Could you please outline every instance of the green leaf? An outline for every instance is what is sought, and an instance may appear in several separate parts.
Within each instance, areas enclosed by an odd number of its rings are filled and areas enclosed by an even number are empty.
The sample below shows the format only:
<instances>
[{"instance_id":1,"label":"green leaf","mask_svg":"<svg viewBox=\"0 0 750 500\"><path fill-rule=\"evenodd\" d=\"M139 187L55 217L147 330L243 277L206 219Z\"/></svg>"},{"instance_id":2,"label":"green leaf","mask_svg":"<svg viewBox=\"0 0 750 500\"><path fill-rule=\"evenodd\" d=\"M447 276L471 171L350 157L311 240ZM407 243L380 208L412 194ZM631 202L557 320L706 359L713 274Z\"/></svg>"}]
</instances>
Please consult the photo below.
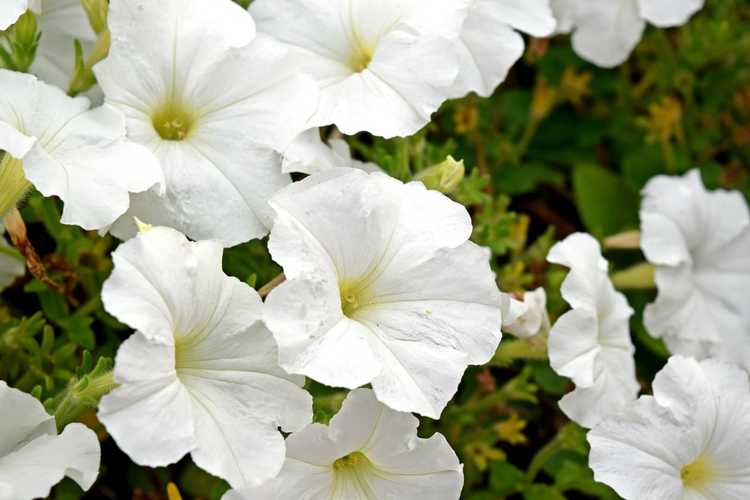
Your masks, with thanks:
<instances>
[{"instance_id":1,"label":"green leaf","mask_svg":"<svg viewBox=\"0 0 750 500\"><path fill-rule=\"evenodd\" d=\"M579 165L574 169L573 176L574 192L579 213L586 229L594 235L599 238L638 227L638 210L639 202L637 193L631 186L616 175L601 167L594 165Z\"/></svg>"},{"instance_id":2,"label":"green leaf","mask_svg":"<svg viewBox=\"0 0 750 500\"><path fill-rule=\"evenodd\" d=\"M510 463L499 461L491 461L489 465L489 477L490 489L498 495L505 496L522 491L526 483L526 474L522 471Z\"/></svg>"}]
</instances>

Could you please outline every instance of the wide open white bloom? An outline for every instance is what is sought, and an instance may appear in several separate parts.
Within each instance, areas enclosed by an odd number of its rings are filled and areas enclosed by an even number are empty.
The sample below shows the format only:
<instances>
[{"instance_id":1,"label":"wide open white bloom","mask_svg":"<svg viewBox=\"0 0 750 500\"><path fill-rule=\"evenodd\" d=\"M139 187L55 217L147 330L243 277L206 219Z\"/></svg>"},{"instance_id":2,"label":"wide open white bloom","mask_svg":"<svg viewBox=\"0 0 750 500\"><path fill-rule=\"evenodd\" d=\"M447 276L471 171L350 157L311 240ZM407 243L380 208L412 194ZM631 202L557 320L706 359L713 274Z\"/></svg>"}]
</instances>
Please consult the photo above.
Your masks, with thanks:
<instances>
[{"instance_id":1,"label":"wide open white bloom","mask_svg":"<svg viewBox=\"0 0 750 500\"><path fill-rule=\"evenodd\" d=\"M335 138L329 139L327 145L320 137L320 133L317 127L304 132L298 136L283 154L282 171L288 173L293 172L311 174L335 168L357 168L369 172L383 171L380 167L373 163L360 161L353 158L349 146L345 140Z\"/></svg>"},{"instance_id":2,"label":"wide open white bloom","mask_svg":"<svg viewBox=\"0 0 750 500\"><path fill-rule=\"evenodd\" d=\"M466 209L438 192L426 190L421 183L404 184L381 173L368 174L358 169L335 169L312 176L285 189L270 202L277 215L268 246L273 257L284 269L287 281L271 292L266 301L265 321L279 344L280 364L291 373L305 374L326 385L354 388L370 382L379 400L398 411L413 411L436 419L453 395L468 364L484 364L492 357L500 339L501 316L497 285L489 265L489 251L468 241L472 228Z\"/></svg>"},{"instance_id":3,"label":"wide open white bloom","mask_svg":"<svg viewBox=\"0 0 750 500\"><path fill-rule=\"evenodd\" d=\"M633 312L624 296L615 290L608 276L608 264L602 256L598 242L588 234L576 233L553 246L547 258L549 262L566 266L571 270L561 286L561 295L572 308L560 317L551 328L548 340L548 349L551 366L559 374L572 379L577 387L560 400L560 407L567 416L584 427L591 427L607 414L618 411L630 404L637 396L639 389L635 374L634 349L629 332L629 319Z\"/></svg>"},{"instance_id":4,"label":"wide open white bloom","mask_svg":"<svg viewBox=\"0 0 750 500\"><path fill-rule=\"evenodd\" d=\"M44 196L58 196L64 201L64 208L61 221L66 224L75 224L87 229L100 229L112 223L129 208L129 193L142 192L163 182L162 173L154 157L145 147L125 140L125 117L116 109L107 105L90 110L88 98L71 98L59 89L38 80L35 76L0 69L0 148L21 162L26 177ZM21 168L17 163L13 168Z\"/></svg>"},{"instance_id":5,"label":"wide open white bloom","mask_svg":"<svg viewBox=\"0 0 750 500\"><path fill-rule=\"evenodd\" d=\"M412 135L429 122L431 114L450 96L459 70L459 60L455 44L467 12L467 0L293 0L255 0L249 8L257 22L259 30L285 42L299 54L299 68L315 77L322 89L317 112L310 122L311 127L334 124L345 134L351 135L361 131L367 131L386 138Z\"/></svg>"},{"instance_id":6,"label":"wide open white bloom","mask_svg":"<svg viewBox=\"0 0 750 500\"><path fill-rule=\"evenodd\" d=\"M573 32L572 42L575 52L585 60L602 67L614 67L624 62L640 40L647 22L661 28L678 26L686 23L692 15L702 9L705 0L551 0L553 9L558 20L558 32Z\"/></svg>"},{"instance_id":7,"label":"wide open white bloom","mask_svg":"<svg viewBox=\"0 0 750 500\"><path fill-rule=\"evenodd\" d=\"M655 302L645 308L644 321L649 333L658 338L663 338L672 352L702 358L709 356L735 362L750 370L750 212L741 193L720 190L707 192L698 171L694 170L681 177L657 176L646 185L641 210L641 245L647 260L656 266L655 277L659 293Z\"/></svg>"},{"instance_id":8,"label":"wide open white bloom","mask_svg":"<svg viewBox=\"0 0 750 500\"><path fill-rule=\"evenodd\" d=\"M509 306L509 310L517 309L518 312L510 323L505 323L505 314L503 318L503 331L511 334L517 337L526 338L534 336L549 329L549 318L546 307L547 298L546 293L542 286L532 291L525 292L523 296L523 302L519 302L508 296ZM514 307L514 303L521 305Z\"/></svg>"},{"instance_id":9,"label":"wide open white bloom","mask_svg":"<svg viewBox=\"0 0 750 500\"><path fill-rule=\"evenodd\" d=\"M0 291L8 286L17 278L25 274L25 263L23 258L7 242L3 236L4 230L2 223L0 223Z\"/></svg>"},{"instance_id":10,"label":"wide open white bloom","mask_svg":"<svg viewBox=\"0 0 750 500\"><path fill-rule=\"evenodd\" d=\"M114 377L119 387L103 398L99 406L99 417L120 447L139 465L160 466L174 463L189 452L197 465L239 488L273 478L282 467L285 451L284 440L277 427L294 432L311 422L311 398L301 387L303 378L290 376L278 367L276 343L261 322L261 300L253 289L221 271L222 247L216 242L190 242L181 234L169 228L153 228L120 246L113 254L114 271L104 285L102 297L106 310L138 331L121 345L116 358Z\"/></svg>"},{"instance_id":11,"label":"wide open white bloom","mask_svg":"<svg viewBox=\"0 0 750 500\"><path fill-rule=\"evenodd\" d=\"M521 57L524 51L524 39L515 29L540 37L549 36L557 25L550 6L550 0L471 0L469 11L456 44L459 52L461 69L451 92L451 97L461 97L472 91L481 96L490 96L498 85L504 81L510 69Z\"/></svg>"},{"instance_id":12,"label":"wide open white bloom","mask_svg":"<svg viewBox=\"0 0 750 500\"><path fill-rule=\"evenodd\" d=\"M316 105L318 90L313 80L299 74L297 67L290 62L286 48L266 37L255 37L254 23L248 13L230 0L114 0L110 3L109 22L112 40L109 56L94 68L107 102L119 107L127 116L128 137L149 147L158 157L166 177L166 193L163 197L154 191L134 196L130 214L111 230L119 237L126 238L136 233L132 215L152 224L174 227L195 240L216 239L229 246L267 235L271 215L266 200L292 180L280 170L280 158L269 147L282 151L303 130Z\"/></svg>"},{"instance_id":13,"label":"wide open white bloom","mask_svg":"<svg viewBox=\"0 0 750 500\"><path fill-rule=\"evenodd\" d=\"M15 23L18 19L29 7L29 0L3 0L0 4L0 31L8 29L11 25Z\"/></svg>"},{"instance_id":14,"label":"wide open white bloom","mask_svg":"<svg viewBox=\"0 0 750 500\"><path fill-rule=\"evenodd\" d=\"M463 484L462 467L455 453L442 435L437 433L426 439L417 437L418 420L412 414L396 412L378 402L373 392L368 389L358 389L349 393L337 415L332 418L329 426L315 423L287 438L287 456L282 470L276 479L260 488L228 492L222 500L353 500L357 499L380 500L458 500Z\"/></svg>"},{"instance_id":15,"label":"wide open white bloom","mask_svg":"<svg viewBox=\"0 0 750 500\"><path fill-rule=\"evenodd\" d=\"M750 389L747 374L735 366L714 360L699 361L675 355L656 376L653 386L653 396L643 396L619 412L605 419L587 434L591 449L589 461L596 480L609 485L627 500L745 500L750 489Z\"/></svg>"},{"instance_id":16,"label":"wide open white bloom","mask_svg":"<svg viewBox=\"0 0 750 500\"><path fill-rule=\"evenodd\" d=\"M0 500L24 500L47 497L52 487L67 476L73 480L84 490L88 490L94 483L98 474L100 461L100 445L95 433L82 424L74 423L69 425L58 435L54 418L47 413L41 403L33 396L7 386L4 381L0 381Z\"/></svg>"}]
</instances>

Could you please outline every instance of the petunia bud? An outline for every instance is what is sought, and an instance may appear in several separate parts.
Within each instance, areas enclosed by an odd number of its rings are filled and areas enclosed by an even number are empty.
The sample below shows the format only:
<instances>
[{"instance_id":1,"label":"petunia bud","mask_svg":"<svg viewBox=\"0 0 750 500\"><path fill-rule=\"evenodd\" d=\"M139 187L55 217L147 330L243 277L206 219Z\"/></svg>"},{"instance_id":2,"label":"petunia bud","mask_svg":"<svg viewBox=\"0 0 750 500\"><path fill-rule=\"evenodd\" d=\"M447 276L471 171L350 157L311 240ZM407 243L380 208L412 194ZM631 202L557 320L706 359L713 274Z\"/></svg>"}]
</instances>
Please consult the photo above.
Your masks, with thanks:
<instances>
[{"instance_id":1,"label":"petunia bud","mask_svg":"<svg viewBox=\"0 0 750 500\"><path fill-rule=\"evenodd\" d=\"M36 41L37 23L35 14L31 10L27 10L24 14L19 17L14 27L15 37L15 42L25 47L33 46Z\"/></svg>"},{"instance_id":2,"label":"petunia bud","mask_svg":"<svg viewBox=\"0 0 750 500\"><path fill-rule=\"evenodd\" d=\"M3 186L0 190L0 219L13 209L23 198L31 185L25 176L23 169L22 162L14 158L9 154L6 153L0 161L0 186Z\"/></svg>"},{"instance_id":3,"label":"petunia bud","mask_svg":"<svg viewBox=\"0 0 750 500\"><path fill-rule=\"evenodd\" d=\"M108 7L108 0L81 0L81 4L87 15L90 24L95 33L99 34L107 29Z\"/></svg>"},{"instance_id":4,"label":"petunia bud","mask_svg":"<svg viewBox=\"0 0 750 500\"><path fill-rule=\"evenodd\" d=\"M456 189L463 179L465 174L464 160L457 161L450 154L444 161L419 172L415 177L415 179L423 182L427 188L439 191L443 193L451 193Z\"/></svg>"}]
</instances>

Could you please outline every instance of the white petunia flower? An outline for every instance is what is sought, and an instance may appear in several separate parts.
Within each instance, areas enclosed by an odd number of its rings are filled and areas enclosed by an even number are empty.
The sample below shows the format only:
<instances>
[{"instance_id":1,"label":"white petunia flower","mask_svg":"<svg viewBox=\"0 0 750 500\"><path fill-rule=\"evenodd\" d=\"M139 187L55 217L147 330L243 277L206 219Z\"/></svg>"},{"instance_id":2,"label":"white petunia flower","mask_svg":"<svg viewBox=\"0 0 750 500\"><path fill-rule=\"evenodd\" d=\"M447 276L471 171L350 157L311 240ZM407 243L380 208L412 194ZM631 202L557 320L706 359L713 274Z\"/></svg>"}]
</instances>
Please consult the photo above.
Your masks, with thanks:
<instances>
[{"instance_id":1,"label":"white petunia flower","mask_svg":"<svg viewBox=\"0 0 750 500\"><path fill-rule=\"evenodd\" d=\"M385 175L350 169L335 169L312 176L283 190L270 203L277 214L268 247L273 257L284 269L287 280L267 297L265 321L279 344L280 364L291 373L305 374L327 385L352 388L371 383L380 401L399 411L414 411L436 419L455 392L467 364L485 364L494 354L500 339L501 316L497 285L489 265L490 252L468 241L472 228L466 209L438 192L426 190L421 183L404 184Z\"/></svg>"},{"instance_id":2,"label":"white petunia flower","mask_svg":"<svg viewBox=\"0 0 750 500\"><path fill-rule=\"evenodd\" d=\"M97 479L100 461L100 445L95 433L82 424L74 423L69 425L58 435L54 418L47 413L41 403L33 396L7 386L4 381L0 381L0 500L28 500L34 498L44 498L49 495L51 488L67 476L73 480L84 490L88 490Z\"/></svg>"},{"instance_id":3,"label":"white petunia flower","mask_svg":"<svg viewBox=\"0 0 750 500\"><path fill-rule=\"evenodd\" d=\"M626 500L742 500L747 498L750 485L750 389L747 374L735 366L714 360L698 361L676 355L670 359L666 367L657 374L653 386L653 396L644 396L606 419L588 433L591 449L589 461L596 480L609 485Z\"/></svg>"},{"instance_id":4,"label":"white petunia flower","mask_svg":"<svg viewBox=\"0 0 750 500\"><path fill-rule=\"evenodd\" d=\"M548 347L551 366L560 375L571 378L576 385L575 390L564 396L560 402L560 407L567 416L584 427L591 427L607 414L618 411L630 404L637 396L640 387L635 377L634 349L629 332L629 319L633 312L624 296L615 290L608 276L608 265L596 240L588 234L577 233L554 245L547 258L549 262L566 266L571 270L561 286L562 296L572 308L556 321L549 332Z\"/></svg>"},{"instance_id":5,"label":"white petunia flower","mask_svg":"<svg viewBox=\"0 0 750 500\"><path fill-rule=\"evenodd\" d=\"M575 52L585 60L602 67L613 67L621 64L626 60L641 38L647 22L661 28L678 26L686 23L692 15L702 9L705 0L551 0L553 9L558 20L558 32L573 32L572 42Z\"/></svg>"},{"instance_id":6,"label":"white petunia flower","mask_svg":"<svg viewBox=\"0 0 750 500\"><path fill-rule=\"evenodd\" d=\"M463 484L462 467L455 453L442 435L437 433L426 439L417 437L418 420L412 414L396 412L378 402L370 389L360 389L350 392L337 415L332 418L329 426L313 424L287 438L287 457L281 472L275 480L261 487L228 492L222 500L352 500L356 499L383 500L397 499L402 500L458 500Z\"/></svg>"},{"instance_id":7,"label":"white petunia flower","mask_svg":"<svg viewBox=\"0 0 750 500\"><path fill-rule=\"evenodd\" d=\"M66 224L75 224L87 229L100 229L112 223L129 208L129 193L141 192L163 182L162 174L152 154L144 147L125 140L125 118L119 111L108 105L89 110L89 99L68 97L64 92L27 74L0 69L0 88L4 89L0 97L0 149L7 151L14 158L1 175L13 176L13 169L24 184L22 173L43 195L60 197L65 203L61 221Z\"/></svg>"},{"instance_id":8,"label":"white petunia flower","mask_svg":"<svg viewBox=\"0 0 750 500\"><path fill-rule=\"evenodd\" d=\"M491 95L499 84L504 81L510 69L521 57L524 51L524 39L515 29L541 38L553 33L556 23L550 5L550 0L471 0L469 12L463 25L457 45L459 51L461 68L450 97L461 97L472 91L483 97Z\"/></svg>"},{"instance_id":9,"label":"white petunia flower","mask_svg":"<svg viewBox=\"0 0 750 500\"><path fill-rule=\"evenodd\" d=\"M357 168L369 172L383 171L380 167L373 163L367 162L362 162L352 158L349 146L345 140L336 138L329 139L327 144L321 140L319 130L315 128L301 133L283 154L282 170L286 173L293 172L311 174L335 168Z\"/></svg>"},{"instance_id":10,"label":"white petunia flower","mask_svg":"<svg viewBox=\"0 0 750 500\"><path fill-rule=\"evenodd\" d=\"M0 4L0 31L5 30L15 23L18 19L29 7L29 0L3 0Z\"/></svg>"},{"instance_id":11,"label":"white petunia flower","mask_svg":"<svg viewBox=\"0 0 750 500\"><path fill-rule=\"evenodd\" d=\"M663 338L672 352L701 358L714 357L734 362L750 370L750 214L745 199L740 193L720 190L711 192L706 191L698 171L694 170L681 177L657 176L646 185L641 210L641 245L647 260L655 265L655 278L659 293L655 302L646 307L644 314L645 326L654 337Z\"/></svg>"},{"instance_id":12,"label":"white petunia flower","mask_svg":"<svg viewBox=\"0 0 750 500\"><path fill-rule=\"evenodd\" d=\"M119 387L103 398L99 406L99 418L122 449L139 465L160 466L174 463L189 452L197 465L239 488L273 478L282 467L285 451L284 440L277 427L294 432L311 421L311 397L301 387L303 378L290 376L278 367L276 343L261 322L261 300L253 289L221 271L222 247L216 242L191 242L175 230L161 227L150 229L122 245L113 253L114 271L104 285L102 297L106 310L138 331L121 345L116 358L114 377Z\"/></svg>"},{"instance_id":13,"label":"white petunia flower","mask_svg":"<svg viewBox=\"0 0 750 500\"><path fill-rule=\"evenodd\" d=\"M412 135L429 122L431 114L453 93L452 88L459 71L459 61L455 43L467 13L468 0L337 0L255 0L249 8L258 23L259 30L284 42L298 53L300 69L315 77L322 89L317 112L310 122L310 127L334 124L345 134L352 135L363 130L387 138Z\"/></svg>"},{"instance_id":14,"label":"white petunia flower","mask_svg":"<svg viewBox=\"0 0 750 500\"><path fill-rule=\"evenodd\" d=\"M109 23L112 39L109 56L95 67L95 73L109 103L121 109L127 116L128 137L149 147L157 156L165 173L167 193L163 196L153 191L134 196L130 214L112 228L113 234L126 239L136 232L132 216L152 224L174 227L195 240L216 239L229 246L267 235L271 215L266 201L278 190L291 182L289 176L281 173L279 156L268 148L283 151L293 139L306 128L305 124L314 111L318 93L317 85L289 62L288 49L266 37L255 37L254 22L247 12L229 0L114 0L110 3Z\"/></svg>"},{"instance_id":15,"label":"white petunia flower","mask_svg":"<svg viewBox=\"0 0 750 500\"><path fill-rule=\"evenodd\" d=\"M526 338L534 336L544 331L548 331L550 327L549 318L546 307L547 296L544 288L540 287L532 291L528 291L524 293L522 305L522 309L512 322L503 325L503 331L511 334L517 337Z\"/></svg>"},{"instance_id":16,"label":"white petunia flower","mask_svg":"<svg viewBox=\"0 0 750 500\"><path fill-rule=\"evenodd\" d=\"M15 279L25 274L25 263L23 258L7 242L3 236L4 230L2 223L0 223L0 290L5 288L15 281Z\"/></svg>"}]
</instances>

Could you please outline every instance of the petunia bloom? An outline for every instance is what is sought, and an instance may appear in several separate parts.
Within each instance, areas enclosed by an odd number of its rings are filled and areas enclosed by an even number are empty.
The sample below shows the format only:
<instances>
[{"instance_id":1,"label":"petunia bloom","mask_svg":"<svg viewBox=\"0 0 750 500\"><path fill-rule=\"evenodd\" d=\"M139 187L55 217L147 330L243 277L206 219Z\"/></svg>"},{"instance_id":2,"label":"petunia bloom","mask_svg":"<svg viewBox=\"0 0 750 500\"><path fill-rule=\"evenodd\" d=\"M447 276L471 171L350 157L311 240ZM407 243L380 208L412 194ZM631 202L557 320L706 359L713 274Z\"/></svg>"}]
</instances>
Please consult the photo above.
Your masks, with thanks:
<instances>
[{"instance_id":1,"label":"petunia bloom","mask_svg":"<svg viewBox=\"0 0 750 500\"><path fill-rule=\"evenodd\" d=\"M575 52L585 60L602 67L613 67L621 64L626 60L641 38L647 22L661 28L678 26L686 23L692 15L702 9L705 0L551 0L553 9L558 20L558 32L573 32L572 43Z\"/></svg>"},{"instance_id":2,"label":"petunia bloom","mask_svg":"<svg viewBox=\"0 0 750 500\"><path fill-rule=\"evenodd\" d=\"M334 124L344 133L350 135L364 130L386 138L412 135L429 122L431 114L450 96L459 70L459 59L455 44L467 13L468 0L387 0L375 2L368 0L255 0L249 8L258 23L259 30L287 44L299 55L298 68L314 76L322 89L318 109L308 125L319 126Z\"/></svg>"},{"instance_id":3,"label":"petunia bloom","mask_svg":"<svg viewBox=\"0 0 750 500\"><path fill-rule=\"evenodd\" d=\"M261 301L254 289L221 272L222 246L215 242L191 242L175 230L161 227L150 229L120 246L113 254L114 270L104 285L102 299L106 310L137 331L120 346L115 362L114 379L120 386L102 399L99 408L99 418L120 447L139 465L162 466L176 462L189 452L196 464L237 488L262 482L275 476L281 468L285 453L284 440L278 428L288 431L299 430L311 421L311 396L301 388L303 378L290 376L278 367L276 343L261 322Z\"/></svg>"},{"instance_id":4,"label":"petunia bloom","mask_svg":"<svg viewBox=\"0 0 750 500\"><path fill-rule=\"evenodd\" d=\"M460 71L451 93L451 97L461 97L472 91L483 97L491 95L499 84L504 81L510 69L521 57L524 51L524 39L515 29L539 37L544 37L553 33L556 23L550 4L550 0L471 0L469 9L456 44L460 58Z\"/></svg>"},{"instance_id":5,"label":"petunia bloom","mask_svg":"<svg viewBox=\"0 0 750 500\"><path fill-rule=\"evenodd\" d=\"M136 233L132 215L150 224L174 227L195 240L215 239L229 246L267 235L271 216L266 201L277 191L291 182L290 176L281 173L281 159L271 148L281 151L303 130L317 103L318 88L313 80L301 74L290 61L287 49L267 37L255 37L255 24L248 13L230 0L113 0L110 4L109 23L112 39L109 56L93 68L107 101L125 112L129 138L150 148L158 158L166 176L166 195L152 191L134 196L131 211L111 229L116 236L127 239Z\"/></svg>"},{"instance_id":6,"label":"petunia bloom","mask_svg":"<svg viewBox=\"0 0 750 500\"><path fill-rule=\"evenodd\" d=\"M378 399L397 411L413 411L436 419L453 395L468 364L484 364L492 357L500 339L501 315L497 285L489 264L489 251L468 241L473 227L466 209L438 192L426 190L421 183L404 184L381 173L368 173L353 169L336 169L314 175L285 189L270 201L276 215L269 246L272 257L283 266L287 281L272 291L266 302L265 321L279 344L280 363L287 371L306 375L326 385L351 388L371 383Z\"/></svg>"},{"instance_id":7,"label":"petunia bloom","mask_svg":"<svg viewBox=\"0 0 750 500\"><path fill-rule=\"evenodd\" d=\"M596 480L609 485L626 500L659 500L708 499L739 500L747 497L750 486L750 387L747 374L737 367L714 360L699 361L675 355L656 376L653 385L653 396L643 396L616 414L609 416L587 434L591 448L589 462Z\"/></svg>"},{"instance_id":8,"label":"petunia bloom","mask_svg":"<svg viewBox=\"0 0 750 500\"><path fill-rule=\"evenodd\" d=\"M31 395L9 387L4 381L0 381L0 500L29 500L33 498L44 498L49 495L51 488L67 476L77 483L84 490L88 490L97 479L100 461L100 445L95 433L82 424L71 423L58 435L54 417L50 416L39 401Z\"/></svg>"},{"instance_id":9,"label":"petunia bloom","mask_svg":"<svg viewBox=\"0 0 750 500\"><path fill-rule=\"evenodd\" d=\"M24 260L7 242L3 236L4 228L0 222L0 291L8 286L17 278L25 274L25 265Z\"/></svg>"},{"instance_id":10,"label":"petunia bloom","mask_svg":"<svg viewBox=\"0 0 750 500\"><path fill-rule=\"evenodd\" d=\"M635 377L634 349L629 332L629 319L633 312L624 296L615 290L607 274L608 265L596 240L588 234L576 233L559 242L551 249L547 258L549 262L566 266L571 270L561 286L562 297L572 308L556 320L549 333L548 348L551 366L560 375L571 378L576 385L575 390L564 396L559 404L567 416L584 427L591 427L607 414L621 410L638 397L639 385Z\"/></svg>"},{"instance_id":11,"label":"petunia bloom","mask_svg":"<svg viewBox=\"0 0 750 500\"><path fill-rule=\"evenodd\" d=\"M547 298L544 288L540 287L534 290L525 292L523 296L523 302L520 303L521 310L516 314L512 322L506 323L504 318L503 331L511 334L517 337L526 338L534 336L550 329L549 318L546 307ZM508 300L516 302L515 299L509 297ZM513 304L508 307L513 310Z\"/></svg>"},{"instance_id":12,"label":"petunia bloom","mask_svg":"<svg viewBox=\"0 0 750 500\"><path fill-rule=\"evenodd\" d=\"M329 426L313 424L287 438L287 456L279 477L262 487L228 492L222 500L350 500L354 499L385 500L391 499L410 500L458 500L463 484L462 467L455 453L442 435L437 433L426 439L417 437L418 420L410 414L393 411L379 402L370 389L359 389L349 393L338 414L333 417Z\"/></svg>"},{"instance_id":13,"label":"petunia bloom","mask_svg":"<svg viewBox=\"0 0 750 500\"><path fill-rule=\"evenodd\" d=\"M0 88L4 89L0 97L0 147L13 157L2 170L3 181L11 184L10 178L18 179L18 197L28 188L27 178L43 195L60 197L65 202L61 222L80 226L86 229L102 229L112 223L128 209L130 193L141 192L163 183L162 172L153 156L146 148L125 139L125 117L116 109L107 105L90 110L88 98L70 98L62 90L40 81L32 75L0 69ZM11 207L0 207L1 211Z\"/></svg>"},{"instance_id":14,"label":"petunia bloom","mask_svg":"<svg viewBox=\"0 0 750 500\"><path fill-rule=\"evenodd\" d=\"M655 277L658 293L656 301L645 308L644 322L652 336L664 339L671 352L701 358L714 357L734 362L750 370L750 211L741 193L721 190L707 192L698 171L694 170L681 177L657 176L646 185L641 210L641 245L647 260L655 265Z\"/></svg>"}]
</instances>

